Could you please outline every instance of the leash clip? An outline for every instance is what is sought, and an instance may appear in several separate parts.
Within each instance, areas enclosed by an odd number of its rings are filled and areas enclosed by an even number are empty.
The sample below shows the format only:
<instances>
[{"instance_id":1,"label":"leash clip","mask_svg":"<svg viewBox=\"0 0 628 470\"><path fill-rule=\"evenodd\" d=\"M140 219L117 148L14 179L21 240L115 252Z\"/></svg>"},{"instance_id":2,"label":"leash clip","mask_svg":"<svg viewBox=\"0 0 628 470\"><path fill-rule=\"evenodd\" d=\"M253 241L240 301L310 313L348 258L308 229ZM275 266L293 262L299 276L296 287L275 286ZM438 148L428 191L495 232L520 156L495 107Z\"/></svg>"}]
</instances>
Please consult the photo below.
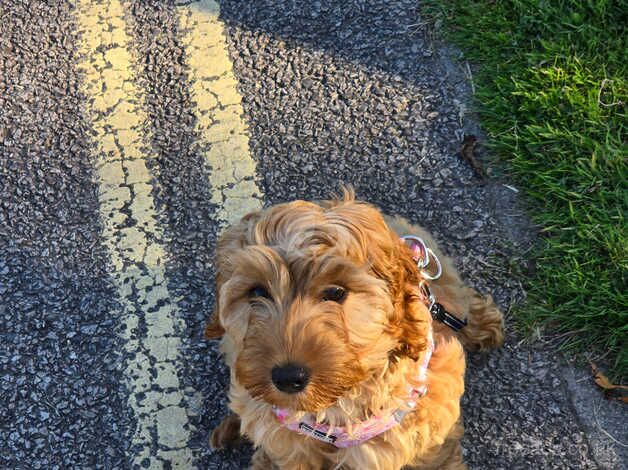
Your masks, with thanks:
<instances>
[{"instance_id":1,"label":"leash clip","mask_svg":"<svg viewBox=\"0 0 628 470\"><path fill-rule=\"evenodd\" d=\"M409 246L413 252L413 258L416 262L421 274L426 280L432 281L441 277L442 273L442 266L440 261L433 251L430 249L420 237L412 235L406 235L401 237L404 242L410 241ZM426 269L430 264L432 260L436 266L436 272L433 274L429 273Z\"/></svg>"},{"instance_id":2,"label":"leash clip","mask_svg":"<svg viewBox=\"0 0 628 470\"><path fill-rule=\"evenodd\" d=\"M429 308L432 318L446 325L450 328L455 331L459 331L467 325L467 320L458 318L447 311L440 303L434 302Z\"/></svg>"}]
</instances>

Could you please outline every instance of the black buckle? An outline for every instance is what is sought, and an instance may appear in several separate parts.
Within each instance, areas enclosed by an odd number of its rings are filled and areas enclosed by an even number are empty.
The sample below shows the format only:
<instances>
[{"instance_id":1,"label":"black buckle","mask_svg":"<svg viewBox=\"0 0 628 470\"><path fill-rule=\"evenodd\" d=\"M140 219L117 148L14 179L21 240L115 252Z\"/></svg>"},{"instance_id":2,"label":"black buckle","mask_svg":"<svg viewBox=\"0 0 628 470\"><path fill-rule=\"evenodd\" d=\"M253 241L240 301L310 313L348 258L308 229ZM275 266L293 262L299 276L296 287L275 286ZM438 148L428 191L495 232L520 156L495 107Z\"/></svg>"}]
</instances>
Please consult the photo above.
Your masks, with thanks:
<instances>
[{"instance_id":1,"label":"black buckle","mask_svg":"<svg viewBox=\"0 0 628 470\"><path fill-rule=\"evenodd\" d=\"M429 309L433 319L440 322L445 324L455 331L458 331L467 325L466 319L460 319L448 312L446 310L440 303L434 302Z\"/></svg>"}]
</instances>

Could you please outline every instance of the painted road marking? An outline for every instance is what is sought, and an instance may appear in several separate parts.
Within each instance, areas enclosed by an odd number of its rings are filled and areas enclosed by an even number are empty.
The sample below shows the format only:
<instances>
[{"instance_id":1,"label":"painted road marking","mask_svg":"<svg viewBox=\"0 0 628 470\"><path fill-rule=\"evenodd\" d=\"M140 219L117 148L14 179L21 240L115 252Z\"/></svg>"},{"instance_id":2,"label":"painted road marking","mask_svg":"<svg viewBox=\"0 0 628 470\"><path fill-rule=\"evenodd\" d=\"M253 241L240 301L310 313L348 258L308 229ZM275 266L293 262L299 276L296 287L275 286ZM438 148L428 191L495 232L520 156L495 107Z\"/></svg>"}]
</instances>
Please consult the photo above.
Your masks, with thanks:
<instances>
[{"instance_id":1,"label":"painted road marking","mask_svg":"<svg viewBox=\"0 0 628 470\"><path fill-rule=\"evenodd\" d=\"M218 205L216 216L222 226L238 220L247 213L261 208L263 195L255 181L256 164L250 155L247 128L244 121L240 95L236 87L237 83L228 54L223 25L219 20L219 6L214 0L203 0L179 8L179 25L184 34L183 41L186 52L192 98L196 105L196 131L199 136L207 164L211 169L209 178L213 193L212 201Z\"/></svg>"},{"instance_id":2,"label":"painted road marking","mask_svg":"<svg viewBox=\"0 0 628 470\"><path fill-rule=\"evenodd\" d=\"M193 455L187 444L192 430L185 410L176 367L181 341L177 334L182 326L178 319L176 301L169 294L165 277L165 252L152 195L151 176L146 164L145 145L150 142L146 116L140 105L142 97L135 84L134 61L129 49L130 41L125 29L124 7L119 0L92 1L79 0L76 18L82 33L81 50L84 58L80 66L84 74L84 91L89 100L85 109L94 131L94 156L98 164L100 212L105 242L112 260L112 277L117 287L121 308L119 315L127 351L132 355L125 371L130 392L129 403L135 414L138 423L132 438L133 448L137 451L131 458L134 467L161 469L167 461L172 468L191 468Z\"/></svg>"}]
</instances>

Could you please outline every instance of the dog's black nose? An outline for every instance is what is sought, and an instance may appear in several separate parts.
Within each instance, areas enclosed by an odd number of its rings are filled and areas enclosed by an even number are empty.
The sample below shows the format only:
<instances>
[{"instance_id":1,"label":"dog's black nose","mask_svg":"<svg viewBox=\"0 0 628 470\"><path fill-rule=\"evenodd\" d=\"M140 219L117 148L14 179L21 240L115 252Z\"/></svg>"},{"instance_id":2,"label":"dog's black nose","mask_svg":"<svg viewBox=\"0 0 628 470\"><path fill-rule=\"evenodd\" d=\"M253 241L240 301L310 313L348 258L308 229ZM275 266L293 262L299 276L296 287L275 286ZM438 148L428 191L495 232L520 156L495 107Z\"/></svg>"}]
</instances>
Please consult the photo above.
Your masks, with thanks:
<instances>
[{"instance_id":1,"label":"dog's black nose","mask_svg":"<svg viewBox=\"0 0 628 470\"><path fill-rule=\"evenodd\" d=\"M281 391L287 393L297 393L303 390L309 381L310 373L308 369L299 365L290 363L280 366L275 366L272 370L271 376L273 384Z\"/></svg>"}]
</instances>

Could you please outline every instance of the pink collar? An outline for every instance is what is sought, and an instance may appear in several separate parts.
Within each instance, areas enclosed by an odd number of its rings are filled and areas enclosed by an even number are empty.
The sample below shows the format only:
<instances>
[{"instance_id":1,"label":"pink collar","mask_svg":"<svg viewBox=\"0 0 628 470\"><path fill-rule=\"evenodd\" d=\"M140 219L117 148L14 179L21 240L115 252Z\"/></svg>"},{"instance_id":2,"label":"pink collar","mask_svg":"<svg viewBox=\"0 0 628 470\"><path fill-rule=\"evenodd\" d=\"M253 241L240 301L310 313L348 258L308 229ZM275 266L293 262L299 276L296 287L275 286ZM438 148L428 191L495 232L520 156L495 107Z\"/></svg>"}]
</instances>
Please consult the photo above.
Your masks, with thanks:
<instances>
[{"instance_id":1,"label":"pink collar","mask_svg":"<svg viewBox=\"0 0 628 470\"><path fill-rule=\"evenodd\" d=\"M416 405L418 399L426 395L427 391L427 386L426 382L428 365L434 350L434 344L431 323L428 333L428 345L425 355L418 368L417 381L421 383L419 387L408 386L408 400L405 407L387 410L352 426L350 433L346 427L330 427L329 425L316 423L313 415L309 414L304 416L298 421L290 421L290 410L273 407L273 411L279 422L285 427L300 434L331 444L339 448L346 448L356 446L372 438L385 432L401 423L403 419Z\"/></svg>"}]
</instances>

